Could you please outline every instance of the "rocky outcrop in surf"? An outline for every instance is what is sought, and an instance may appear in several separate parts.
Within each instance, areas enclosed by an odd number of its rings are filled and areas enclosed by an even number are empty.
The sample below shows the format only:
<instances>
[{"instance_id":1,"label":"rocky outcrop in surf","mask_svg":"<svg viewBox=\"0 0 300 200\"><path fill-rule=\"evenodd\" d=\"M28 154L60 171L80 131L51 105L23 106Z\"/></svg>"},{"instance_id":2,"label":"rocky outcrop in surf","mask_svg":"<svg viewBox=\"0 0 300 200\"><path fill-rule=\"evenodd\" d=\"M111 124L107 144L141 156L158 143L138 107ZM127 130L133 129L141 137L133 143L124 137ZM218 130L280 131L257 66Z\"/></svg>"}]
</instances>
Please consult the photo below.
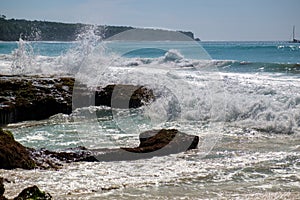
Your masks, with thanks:
<instances>
[{"instance_id":1,"label":"rocky outcrop in surf","mask_svg":"<svg viewBox=\"0 0 300 200\"><path fill-rule=\"evenodd\" d=\"M38 187L34 185L34 186L29 187L24 189L18 196L13 199L16 200L21 200L30 199L47 200L51 200L52 198L52 196L48 193L41 191Z\"/></svg>"},{"instance_id":2,"label":"rocky outcrop in surf","mask_svg":"<svg viewBox=\"0 0 300 200\"><path fill-rule=\"evenodd\" d=\"M45 119L55 114L60 113L70 114L72 111L72 90L74 83L74 79L64 77L60 78L25 76L0 76L0 85L1 89L0 94L0 124L5 124L30 120L40 120Z\"/></svg>"},{"instance_id":3,"label":"rocky outcrop in surf","mask_svg":"<svg viewBox=\"0 0 300 200\"><path fill-rule=\"evenodd\" d=\"M3 181L4 183L4 180L1 176L0 179L0 200L5 200L7 199L3 196L5 191L4 185Z\"/></svg>"},{"instance_id":4,"label":"rocky outcrop in surf","mask_svg":"<svg viewBox=\"0 0 300 200\"><path fill-rule=\"evenodd\" d=\"M0 168L3 169L12 169L19 168L28 169L32 169L35 167L35 163L31 158L28 149L19 143L19 142L15 141L12 133L8 131L5 131L0 128Z\"/></svg>"},{"instance_id":5,"label":"rocky outcrop in surf","mask_svg":"<svg viewBox=\"0 0 300 200\"><path fill-rule=\"evenodd\" d=\"M118 84L107 85L104 87L88 88L84 85L77 84L73 91L73 105L75 108L88 107L92 105L99 106L105 106L115 108L127 109L130 108L137 108L149 103L155 100L155 96L153 90L147 88L143 86L130 85Z\"/></svg>"},{"instance_id":6,"label":"rocky outcrop in surf","mask_svg":"<svg viewBox=\"0 0 300 200\"><path fill-rule=\"evenodd\" d=\"M127 147L126 148L110 149L96 149L90 150L83 147L74 148L63 151L56 152L43 149L39 150L31 150L31 155L39 167L44 168L53 168L58 169L62 164L62 162L77 162L81 161L86 162L98 162L121 161L130 160L145 159L150 158L156 156L164 156L178 153L188 151L186 150L196 149L199 142L199 137L194 135L189 135L185 133L179 131L175 129L162 129L160 130L152 130L141 133L139 137L140 143L138 147L131 148Z\"/></svg>"},{"instance_id":7,"label":"rocky outcrop in surf","mask_svg":"<svg viewBox=\"0 0 300 200\"><path fill-rule=\"evenodd\" d=\"M136 108L141 106L148 102L154 101L155 97L152 90L142 86L126 85L110 85L94 88L88 87L83 84L77 84L74 88L75 79L71 77L56 77L22 76L0 76L0 85L1 89L0 94L0 125L5 125L5 124L31 120L41 120L46 119L53 115L60 113L69 114L72 112L72 94L74 97L73 102L76 108L94 105L99 106L101 105L118 108ZM77 94L75 95L73 95L73 91Z\"/></svg>"},{"instance_id":8,"label":"rocky outcrop in surf","mask_svg":"<svg viewBox=\"0 0 300 200\"><path fill-rule=\"evenodd\" d=\"M127 147L114 149L88 149L84 147L71 148L63 151L53 151L42 149L37 150L32 148L27 148L15 141L11 132L0 129L0 168L5 169L13 169L17 168L30 169L38 168L47 169L59 169L64 163L77 162L98 162L119 161L130 160L145 159L157 156L162 156L188 151L186 150L196 149L199 142L199 137L194 135L189 135L174 129L170 129L152 130L141 133L139 137L140 143L138 147L131 148Z\"/></svg>"},{"instance_id":9,"label":"rocky outcrop in surf","mask_svg":"<svg viewBox=\"0 0 300 200\"><path fill-rule=\"evenodd\" d=\"M14 200L51 200L52 198L52 196L48 193L41 191L38 187L34 185L34 186L29 187L22 190L22 192L16 197L12 199ZM0 200L7 200L7 199L4 195L5 190L4 183L3 184L4 180L1 176L0 179Z\"/></svg>"}]
</instances>

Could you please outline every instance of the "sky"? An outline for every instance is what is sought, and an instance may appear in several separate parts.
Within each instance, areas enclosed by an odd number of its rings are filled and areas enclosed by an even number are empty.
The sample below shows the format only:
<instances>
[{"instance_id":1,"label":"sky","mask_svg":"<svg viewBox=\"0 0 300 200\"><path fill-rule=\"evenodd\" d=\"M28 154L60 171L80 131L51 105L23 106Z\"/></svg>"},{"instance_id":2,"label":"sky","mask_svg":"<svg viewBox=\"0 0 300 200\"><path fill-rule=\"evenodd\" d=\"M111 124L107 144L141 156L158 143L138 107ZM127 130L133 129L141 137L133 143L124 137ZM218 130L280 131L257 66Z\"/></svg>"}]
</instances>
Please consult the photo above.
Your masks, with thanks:
<instances>
[{"instance_id":1,"label":"sky","mask_svg":"<svg viewBox=\"0 0 300 200\"><path fill-rule=\"evenodd\" d=\"M296 35L300 40L300 0L25 0L0 0L0 14L6 15L8 19L13 18L17 19L40 20L74 23L83 23L103 25L125 25L137 27L154 27L178 30L191 31L203 41L246 41L287 40L291 40L292 36L292 26L296 25Z\"/></svg>"}]
</instances>

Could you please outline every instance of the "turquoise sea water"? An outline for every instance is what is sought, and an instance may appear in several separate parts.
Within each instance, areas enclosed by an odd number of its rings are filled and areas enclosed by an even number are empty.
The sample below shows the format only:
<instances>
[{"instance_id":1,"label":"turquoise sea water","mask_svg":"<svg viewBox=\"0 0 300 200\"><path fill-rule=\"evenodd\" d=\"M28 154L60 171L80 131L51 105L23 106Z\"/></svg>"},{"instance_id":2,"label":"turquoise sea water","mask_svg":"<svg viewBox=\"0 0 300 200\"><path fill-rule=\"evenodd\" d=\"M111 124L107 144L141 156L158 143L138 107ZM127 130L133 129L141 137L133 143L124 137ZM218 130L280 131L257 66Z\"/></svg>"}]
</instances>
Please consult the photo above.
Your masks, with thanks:
<instances>
[{"instance_id":1,"label":"turquoise sea water","mask_svg":"<svg viewBox=\"0 0 300 200\"><path fill-rule=\"evenodd\" d=\"M249 42L221 41L208 42L204 41L199 43L209 54L213 59L224 60L232 60L250 62L280 63L300 63L300 45L296 43L293 43L281 41L253 41ZM36 52L38 51L40 55L49 56L58 56L65 52L76 45L75 42L32 42L32 45ZM17 42L0 42L0 54L9 54L18 47Z\"/></svg>"},{"instance_id":2,"label":"turquoise sea water","mask_svg":"<svg viewBox=\"0 0 300 200\"><path fill-rule=\"evenodd\" d=\"M231 41L228 42L224 41L220 42L214 41L216 42L199 42L199 43L211 57L211 59L223 61L232 61L225 63L220 69L224 69L229 71L244 72L256 72L260 71L281 72L299 72L300 56L300 44L281 41L265 41L237 42ZM76 46L76 42L31 42L31 46L37 55L54 57L59 56L65 53L70 49ZM124 56L135 57L148 57L152 58L156 57L163 56L166 51L161 49L159 45L152 45L156 48L143 50L139 49L126 55ZM17 42L0 42L0 54L10 54L19 47L18 46ZM185 49L184 45L178 46L184 51L184 55L188 58L199 58L195 49ZM127 45L134 48L136 44Z\"/></svg>"},{"instance_id":3,"label":"turquoise sea water","mask_svg":"<svg viewBox=\"0 0 300 200\"><path fill-rule=\"evenodd\" d=\"M6 195L12 197L27 185L35 184L51 193L57 199L277 199L297 199L300 195L300 45L286 42L170 42L98 42L89 37L89 39L70 43L60 42L0 42L0 74L15 74L65 76L74 76L78 82L83 82L90 86L110 84L114 83L144 85L152 89L161 97L151 104L138 109L126 110L91 106L74 109L71 115L58 114L44 121L10 124L7 128L11 130L19 142L30 147L58 150L81 145L91 148L113 148L138 145L138 136L141 131L157 128L176 128L189 134L196 134L201 138L198 150L168 156L136 161L122 162L73 163L65 165L61 170L55 171L37 170L33 171L17 170L10 171L0 170L0 175L10 180L6 185Z\"/></svg>"}]
</instances>

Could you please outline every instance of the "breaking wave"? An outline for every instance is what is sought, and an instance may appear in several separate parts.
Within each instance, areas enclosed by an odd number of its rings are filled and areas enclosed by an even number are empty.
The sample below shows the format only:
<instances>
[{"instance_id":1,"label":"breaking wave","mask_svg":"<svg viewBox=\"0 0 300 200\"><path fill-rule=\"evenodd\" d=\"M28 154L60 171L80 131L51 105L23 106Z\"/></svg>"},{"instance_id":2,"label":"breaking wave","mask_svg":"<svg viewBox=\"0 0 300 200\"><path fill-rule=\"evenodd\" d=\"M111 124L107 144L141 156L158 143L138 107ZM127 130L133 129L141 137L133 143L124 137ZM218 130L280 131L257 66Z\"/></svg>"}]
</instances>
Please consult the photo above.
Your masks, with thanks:
<instances>
[{"instance_id":1,"label":"breaking wave","mask_svg":"<svg viewBox=\"0 0 300 200\"><path fill-rule=\"evenodd\" d=\"M191 59L179 48L174 48L171 42L166 42L167 48L152 48L138 46L135 50L121 53L112 53L109 48L115 44L111 42L103 42L100 36L96 35L92 29L87 29L68 50L64 51L58 56L42 56L33 48L32 43L20 39L17 49L10 54L0 54L1 64L1 74L21 74L32 75L71 76L91 86L114 84L130 84L143 85L155 90L158 95L165 97L153 102L152 106L145 107L144 113L155 124L165 121L180 120L206 122L223 122L234 126L251 128L267 132L288 134L300 132L300 98L299 94L300 88L298 77L300 70L300 64L252 62L229 60Z\"/></svg>"}]
</instances>

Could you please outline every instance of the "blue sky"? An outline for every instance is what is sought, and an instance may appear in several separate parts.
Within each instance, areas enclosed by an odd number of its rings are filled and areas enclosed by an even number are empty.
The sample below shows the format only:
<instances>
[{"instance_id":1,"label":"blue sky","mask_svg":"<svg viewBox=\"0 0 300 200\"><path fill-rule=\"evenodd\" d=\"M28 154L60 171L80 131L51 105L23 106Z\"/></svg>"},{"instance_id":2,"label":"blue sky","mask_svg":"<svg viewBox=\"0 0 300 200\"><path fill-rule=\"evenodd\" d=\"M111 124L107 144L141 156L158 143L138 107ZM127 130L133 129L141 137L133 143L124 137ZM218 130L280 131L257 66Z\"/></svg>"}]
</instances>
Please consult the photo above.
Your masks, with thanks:
<instances>
[{"instance_id":1,"label":"blue sky","mask_svg":"<svg viewBox=\"0 0 300 200\"><path fill-rule=\"evenodd\" d=\"M197 37L203 40L287 40L291 39L292 33L292 26L296 24L297 33L297 37L300 38L300 0L47 0L0 0L0 13L5 15L9 18L37 20L44 20L75 23L77 22L95 24L120 25L127 25L139 27L156 27L180 30L186 30L193 31Z\"/></svg>"}]
</instances>

